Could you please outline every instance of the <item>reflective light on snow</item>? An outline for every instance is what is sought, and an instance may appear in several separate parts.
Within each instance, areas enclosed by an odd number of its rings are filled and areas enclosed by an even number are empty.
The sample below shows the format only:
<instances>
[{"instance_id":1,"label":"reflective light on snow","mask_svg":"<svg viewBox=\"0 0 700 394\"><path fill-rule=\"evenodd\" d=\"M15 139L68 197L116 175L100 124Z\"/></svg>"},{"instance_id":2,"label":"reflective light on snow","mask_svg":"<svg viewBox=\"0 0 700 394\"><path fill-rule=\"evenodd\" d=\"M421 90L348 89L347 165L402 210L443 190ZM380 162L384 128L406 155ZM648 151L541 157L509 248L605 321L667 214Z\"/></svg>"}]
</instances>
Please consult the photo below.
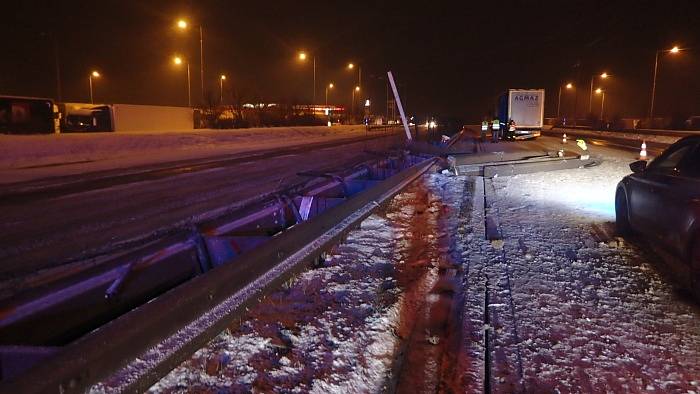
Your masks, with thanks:
<instances>
[{"instance_id":1,"label":"reflective light on snow","mask_svg":"<svg viewBox=\"0 0 700 394\"><path fill-rule=\"evenodd\" d=\"M615 208L614 203L612 199L608 201L593 201L585 205L585 209L611 217L615 217Z\"/></svg>"},{"instance_id":2,"label":"reflective light on snow","mask_svg":"<svg viewBox=\"0 0 700 394\"><path fill-rule=\"evenodd\" d=\"M595 170L576 170L558 171L529 175L527 176L528 186L521 191L525 195L537 196L539 200L553 203L559 205L564 205L572 209L610 218L614 218L615 214L614 198L617 182L622 178L621 174L611 174L611 176L600 176L600 169Z\"/></svg>"}]
</instances>

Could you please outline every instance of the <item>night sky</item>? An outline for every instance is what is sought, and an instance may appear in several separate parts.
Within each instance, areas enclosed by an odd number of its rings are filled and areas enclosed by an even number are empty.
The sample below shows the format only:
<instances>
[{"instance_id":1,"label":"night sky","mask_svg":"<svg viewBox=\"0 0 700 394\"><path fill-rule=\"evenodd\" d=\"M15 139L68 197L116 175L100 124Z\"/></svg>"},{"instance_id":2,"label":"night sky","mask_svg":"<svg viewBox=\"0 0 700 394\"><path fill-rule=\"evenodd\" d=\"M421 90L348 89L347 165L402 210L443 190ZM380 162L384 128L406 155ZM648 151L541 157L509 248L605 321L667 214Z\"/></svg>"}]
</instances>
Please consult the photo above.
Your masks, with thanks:
<instances>
[{"instance_id":1,"label":"night sky","mask_svg":"<svg viewBox=\"0 0 700 394\"><path fill-rule=\"evenodd\" d=\"M311 63L301 64L296 57L299 49L317 57L317 101L323 103L325 85L332 81L336 86L329 96L329 102L348 105L357 74L344 68L350 60L362 66L364 96L369 96L380 113L383 109L386 70L394 71L410 113L453 116L472 122L491 109L498 93L508 88L547 88L546 117L555 115L558 84L571 81L577 85L580 116L588 110L590 75L606 71L613 76L602 85L606 90L606 112L638 117L647 115L655 50L676 45L689 49L676 55L662 55L659 69L656 114L670 116L700 115L700 1L498 1L424 2L414 5L407 2L233 1L3 1L0 28L3 43L0 55L0 94L57 97L54 44L58 50L63 101L88 101L88 73L95 68L104 76L95 82L95 101L100 102L187 105L186 74L171 63L172 55L179 52L191 60L193 98L200 98L198 24L204 26L206 94L219 99L219 74L227 74L225 96L244 102L308 102L311 98L312 82ZM178 17L187 17L194 27L184 34L174 27ZM571 112L575 94L566 91L562 99L562 113ZM593 108L597 112L601 102L595 97Z\"/></svg>"}]
</instances>

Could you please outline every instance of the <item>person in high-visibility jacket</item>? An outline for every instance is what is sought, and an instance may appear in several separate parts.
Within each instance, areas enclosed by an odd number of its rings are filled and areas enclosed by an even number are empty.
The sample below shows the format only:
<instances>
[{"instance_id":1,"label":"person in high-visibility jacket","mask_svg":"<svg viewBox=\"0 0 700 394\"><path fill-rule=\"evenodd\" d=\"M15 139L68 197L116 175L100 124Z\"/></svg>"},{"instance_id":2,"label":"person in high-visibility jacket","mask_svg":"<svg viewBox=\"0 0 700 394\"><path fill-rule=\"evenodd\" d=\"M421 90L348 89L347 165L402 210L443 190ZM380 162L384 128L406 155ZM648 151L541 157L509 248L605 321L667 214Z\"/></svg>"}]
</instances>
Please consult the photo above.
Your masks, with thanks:
<instances>
[{"instance_id":1,"label":"person in high-visibility jacket","mask_svg":"<svg viewBox=\"0 0 700 394\"><path fill-rule=\"evenodd\" d=\"M489 128L489 122L485 119L484 119L481 124L481 132L480 136L481 138L481 142L485 142L486 134Z\"/></svg>"},{"instance_id":2,"label":"person in high-visibility jacket","mask_svg":"<svg viewBox=\"0 0 700 394\"><path fill-rule=\"evenodd\" d=\"M500 135L500 128L501 130L500 124L500 120L496 118L492 122L492 143L497 143L499 139Z\"/></svg>"}]
</instances>

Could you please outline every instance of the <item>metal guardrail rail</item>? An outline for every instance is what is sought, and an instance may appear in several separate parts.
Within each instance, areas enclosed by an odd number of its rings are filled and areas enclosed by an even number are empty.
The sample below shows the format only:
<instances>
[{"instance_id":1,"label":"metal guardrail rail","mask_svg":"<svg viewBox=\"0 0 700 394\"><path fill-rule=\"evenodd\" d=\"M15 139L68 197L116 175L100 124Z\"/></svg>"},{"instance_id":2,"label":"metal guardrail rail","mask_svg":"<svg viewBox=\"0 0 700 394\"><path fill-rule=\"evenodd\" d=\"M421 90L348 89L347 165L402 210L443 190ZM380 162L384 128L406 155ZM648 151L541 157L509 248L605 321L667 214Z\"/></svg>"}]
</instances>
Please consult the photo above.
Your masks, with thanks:
<instances>
[{"instance_id":1,"label":"metal guardrail rail","mask_svg":"<svg viewBox=\"0 0 700 394\"><path fill-rule=\"evenodd\" d=\"M74 278L64 279L21 296L0 308L0 368L3 372L0 392L83 392L104 381L118 391L144 391L225 328L230 321L274 288L305 268L305 263L312 262L381 204L388 200L435 164L436 159L402 153L396 156L359 166L346 174L303 174L310 176L327 178L326 182L316 183L297 195L279 195L259 206L202 225L190 233L172 236L103 265L96 271L84 272Z\"/></svg>"}]
</instances>

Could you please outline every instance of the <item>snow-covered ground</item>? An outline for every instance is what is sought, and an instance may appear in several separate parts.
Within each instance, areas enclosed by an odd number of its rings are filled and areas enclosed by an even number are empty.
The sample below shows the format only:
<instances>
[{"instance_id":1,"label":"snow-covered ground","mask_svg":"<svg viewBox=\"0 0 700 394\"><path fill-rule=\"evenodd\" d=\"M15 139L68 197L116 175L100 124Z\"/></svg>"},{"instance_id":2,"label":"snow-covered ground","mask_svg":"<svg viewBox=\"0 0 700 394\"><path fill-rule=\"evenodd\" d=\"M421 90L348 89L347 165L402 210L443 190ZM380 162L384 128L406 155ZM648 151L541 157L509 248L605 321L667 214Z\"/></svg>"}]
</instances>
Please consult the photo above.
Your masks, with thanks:
<instances>
[{"instance_id":1,"label":"snow-covered ground","mask_svg":"<svg viewBox=\"0 0 700 394\"><path fill-rule=\"evenodd\" d=\"M234 325L153 387L150 392L200 392L204 391L263 392L378 392L390 385L398 370L423 362L424 371L402 371L398 379L412 379L411 388L449 387L459 392L482 392L488 370L493 392L657 392L700 393L700 310L697 305L681 298L656 270L661 260L609 234L614 215L613 200L616 182L627 173L629 160L607 157L599 167L496 178L485 182L480 177L449 177L432 173L397 197L385 212L371 216L340 245L324 265L307 272L249 312L248 319ZM463 275L464 301L457 301L462 341L448 351L457 356L449 365L434 362L429 351L411 352L410 346L439 346L447 339L426 331L416 342L411 327L423 327L415 322L434 315L412 293L435 286L447 253ZM485 215L496 219L503 239L490 241L485 239ZM489 333L491 364L486 362L483 333ZM425 360L404 360L405 355L426 356ZM424 291L426 305L437 297Z\"/></svg>"},{"instance_id":2,"label":"snow-covered ground","mask_svg":"<svg viewBox=\"0 0 700 394\"><path fill-rule=\"evenodd\" d=\"M626 161L608 158L597 168L505 177L494 180L495 195L493 207L499 217L504 243L483 247L491 258L488 262L494 292L503 304L491 305L496 315L506 316L511 324L504 324L501 333L495 332L496 342L502 341L522 372L513 373L510 377L522 377L514 382L496 377L497 382L512 383L529 392L700 392L700 311L695 303L681 299L654 267L664 264L659 258L645 253L617 238L602 240L593 234L599 229L610 228L614 219L613 201L616 182L629 172Z\"/></svg>"},{"instance_id":3,"label":"snow-covered ground","mask_svg":"<svg viewBox=\"0 0 700 394\"><path fill-rule=\"evenodd\" d=\"M87 172L225 155L235 154L248 151L273 149L286 146L321 142L335 139L362 136L367 133L364 126L339 126L319 127L287 127L220 130L207 130L160 132L88 133L77 133L38 135L0 135L0 183L18 182L36 178L83 173Z\"/></svg>"},{"instance_id":4,"label":"snow-covered ground","mask_svg":"<svg viewBox=\"0 0 700 394\"><path fill-rule=\"evenodd\" d=\"M578 129L569 129L555 128L547 132L550 133L555 133L562 134L568 132L577 135L593 137L606 137L623 139L637 141L657 142L658 143L670 144L680 139L684 135L675 136L643 134L626 131L601 131ZM694 133L690 132L687 134L690 135Z\"/></svg>"},{"instance_id":5,"label":"snow-covered ground","mask_svg":"<svg viewBox=\"0 0 700 394\"><path fill-rule=\"evenodd\" d=\"M274 294L250 312L248 319L224 332L152 388L152 392L167 392L221 390L237 392L257 391L337 393L380 391L391 369L397 340L394 333L401 309L401 293L394 273L396 264L402 264L402 252L407 246L406 222L414 213L410 206L403 208L396 201L386 215L373 215L363 222L360 229L350 233L346 242L334 249L324 265L300 275L285 289ZM398 197L398 201L411 197L411 192Z\"/></svg>"}]
</instances>

